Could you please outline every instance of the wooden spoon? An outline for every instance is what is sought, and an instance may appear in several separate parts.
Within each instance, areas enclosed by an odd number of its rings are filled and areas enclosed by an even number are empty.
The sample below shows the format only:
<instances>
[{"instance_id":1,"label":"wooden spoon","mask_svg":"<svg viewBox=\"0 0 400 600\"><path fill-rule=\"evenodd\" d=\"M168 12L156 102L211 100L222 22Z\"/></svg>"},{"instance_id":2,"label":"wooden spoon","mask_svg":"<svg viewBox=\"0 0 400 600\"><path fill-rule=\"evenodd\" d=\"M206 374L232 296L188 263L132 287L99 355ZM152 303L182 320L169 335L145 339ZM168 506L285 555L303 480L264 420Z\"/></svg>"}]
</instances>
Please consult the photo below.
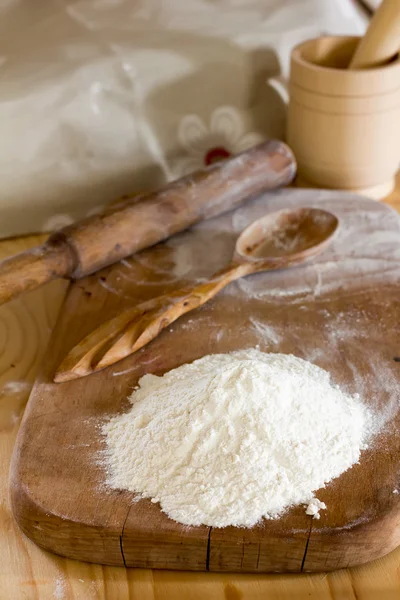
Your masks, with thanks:
<instances>
[{"instance_id":1,"label":"wooden spoon","mask_svg":"<svg viewBox=\"0 0 400 600\"><path fill-rule=\"evenodd\" d=\"M253 273L286 268L299 264L319 254L328 246L338 226L338 219L332 214L320 209L301 208L293 210L286 209L265 216L249 225L241 234L236 243L234 255L231 263L215 274L206 282L180 289L168 294L158 297L127 310L102 325L87 336L71 350L58 369L54 378L54 382L62 382L88 375L113 364L140 349L158 336L161 330L167 327L182 315L202 305L212 298L230 282Z\"/></svg>"}]
</instances>

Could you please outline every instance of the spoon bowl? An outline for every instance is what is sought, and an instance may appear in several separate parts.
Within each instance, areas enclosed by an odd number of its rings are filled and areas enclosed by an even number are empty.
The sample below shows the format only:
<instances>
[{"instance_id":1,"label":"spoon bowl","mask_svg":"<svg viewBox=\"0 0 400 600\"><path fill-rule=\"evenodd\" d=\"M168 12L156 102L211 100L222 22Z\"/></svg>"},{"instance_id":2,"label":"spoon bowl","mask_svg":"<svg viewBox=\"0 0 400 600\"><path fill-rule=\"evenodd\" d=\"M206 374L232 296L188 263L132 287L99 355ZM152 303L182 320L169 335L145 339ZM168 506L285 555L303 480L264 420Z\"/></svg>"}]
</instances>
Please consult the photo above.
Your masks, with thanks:
<instances>
[{"instance_id":1,"label":"spoon bowl","mask_svg":"<svg viewBox=\"0 0 400 600\"><path fill-rule=\"evenodd\" d=\"M269 266L271 262L284 263L289 259L291 264L295 261L303 261L320 253L330 242L338 227L339 222L336 216L326 210L305 207L296 209L284 209L278 212L269 214L251 223L241 234L237 240L235 250L236 258L242 261L256 261L262 263L267 262Z\"/></svg>"}]
</instances>

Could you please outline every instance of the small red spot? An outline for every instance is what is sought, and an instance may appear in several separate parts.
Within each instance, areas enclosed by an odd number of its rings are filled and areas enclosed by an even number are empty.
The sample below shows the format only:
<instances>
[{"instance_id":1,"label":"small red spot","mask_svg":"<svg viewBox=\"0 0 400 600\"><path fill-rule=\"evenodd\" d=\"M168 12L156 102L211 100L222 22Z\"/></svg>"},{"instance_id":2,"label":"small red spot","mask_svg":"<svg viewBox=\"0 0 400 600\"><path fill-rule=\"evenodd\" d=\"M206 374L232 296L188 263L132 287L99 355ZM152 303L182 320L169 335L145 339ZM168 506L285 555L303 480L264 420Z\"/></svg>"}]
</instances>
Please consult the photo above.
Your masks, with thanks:
<instances>
[{"instance_id":1,"label":"small red spot","mask_svg":"<svg viewBox=\"0 0 400 600\"><path fill-rule=\"evenodd\" d=\"M215 147L210 149L204 157L204 161L205 165L210 165L212 164L228 158L232 155L229 151L224 148L225 147L219 146L221 147Z\"/></svg>"}]
</instances>

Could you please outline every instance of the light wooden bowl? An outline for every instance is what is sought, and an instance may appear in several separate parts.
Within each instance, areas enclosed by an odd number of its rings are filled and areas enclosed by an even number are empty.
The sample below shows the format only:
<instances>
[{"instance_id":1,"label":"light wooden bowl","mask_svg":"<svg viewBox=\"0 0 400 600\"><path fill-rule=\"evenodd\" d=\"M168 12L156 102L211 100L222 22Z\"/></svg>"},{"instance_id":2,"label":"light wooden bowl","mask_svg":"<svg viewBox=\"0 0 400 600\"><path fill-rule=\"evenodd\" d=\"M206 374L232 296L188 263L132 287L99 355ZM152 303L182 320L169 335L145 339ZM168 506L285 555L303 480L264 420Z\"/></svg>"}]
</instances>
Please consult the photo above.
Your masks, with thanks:
<instances>
[{"instance_id":1,"label":"light wooden bowl","mask_svg":"<svg viewBox=\"0 0 400 600\"><path fill-rule=\"evenodd\" d=\"M301 44L293 50L291 60L290 93L287 139L296 156L300 179L314 186L356 191L374 198L382 198L393 190L395 177L400 161L400 58L385 66L376 69L354 70L346 69L359 41L359 37L321 37Z\"/></svg>"}]
</instances>

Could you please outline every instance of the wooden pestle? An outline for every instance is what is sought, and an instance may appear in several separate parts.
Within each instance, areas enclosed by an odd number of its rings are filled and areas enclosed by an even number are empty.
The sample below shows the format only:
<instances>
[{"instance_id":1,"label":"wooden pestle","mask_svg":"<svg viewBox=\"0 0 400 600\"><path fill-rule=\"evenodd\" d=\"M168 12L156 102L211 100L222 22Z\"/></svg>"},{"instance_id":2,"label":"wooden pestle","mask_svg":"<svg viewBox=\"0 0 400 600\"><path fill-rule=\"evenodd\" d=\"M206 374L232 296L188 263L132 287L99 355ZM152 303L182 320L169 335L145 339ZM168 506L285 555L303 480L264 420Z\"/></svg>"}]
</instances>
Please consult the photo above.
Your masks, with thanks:
<instances>
[{"instance_id":1,"label":"wooden pestle","mask_svg":"<svg viewBox=\"0 0 400 600\"><path fill-rule=\"evenodd\" d=\"M349 65L349 69L361 69L378 67L383 65L388 62L400 52L400 0L383 0L372 19L365 35L360 41Z\"/></svg>"},{"instance_id":2,"label":"wooden pestle","mask_svg":"<svg viewBox=\"0 0 400 600\"><path fill-rule=\"evenodd\" d=\"M64 228L51 235L45 244L0 262L0 305L21 293L35 288L57 278L81 278L122 259L138 251L153 245L198 222L230 210L241 204L248 198L264 191L288 184L293 180L296 170L295 158L288 146L278 140L269 140L223 162L212 165L169 184L165 188L119 202L104 212Z\"/></svg>"}]
</instances>

